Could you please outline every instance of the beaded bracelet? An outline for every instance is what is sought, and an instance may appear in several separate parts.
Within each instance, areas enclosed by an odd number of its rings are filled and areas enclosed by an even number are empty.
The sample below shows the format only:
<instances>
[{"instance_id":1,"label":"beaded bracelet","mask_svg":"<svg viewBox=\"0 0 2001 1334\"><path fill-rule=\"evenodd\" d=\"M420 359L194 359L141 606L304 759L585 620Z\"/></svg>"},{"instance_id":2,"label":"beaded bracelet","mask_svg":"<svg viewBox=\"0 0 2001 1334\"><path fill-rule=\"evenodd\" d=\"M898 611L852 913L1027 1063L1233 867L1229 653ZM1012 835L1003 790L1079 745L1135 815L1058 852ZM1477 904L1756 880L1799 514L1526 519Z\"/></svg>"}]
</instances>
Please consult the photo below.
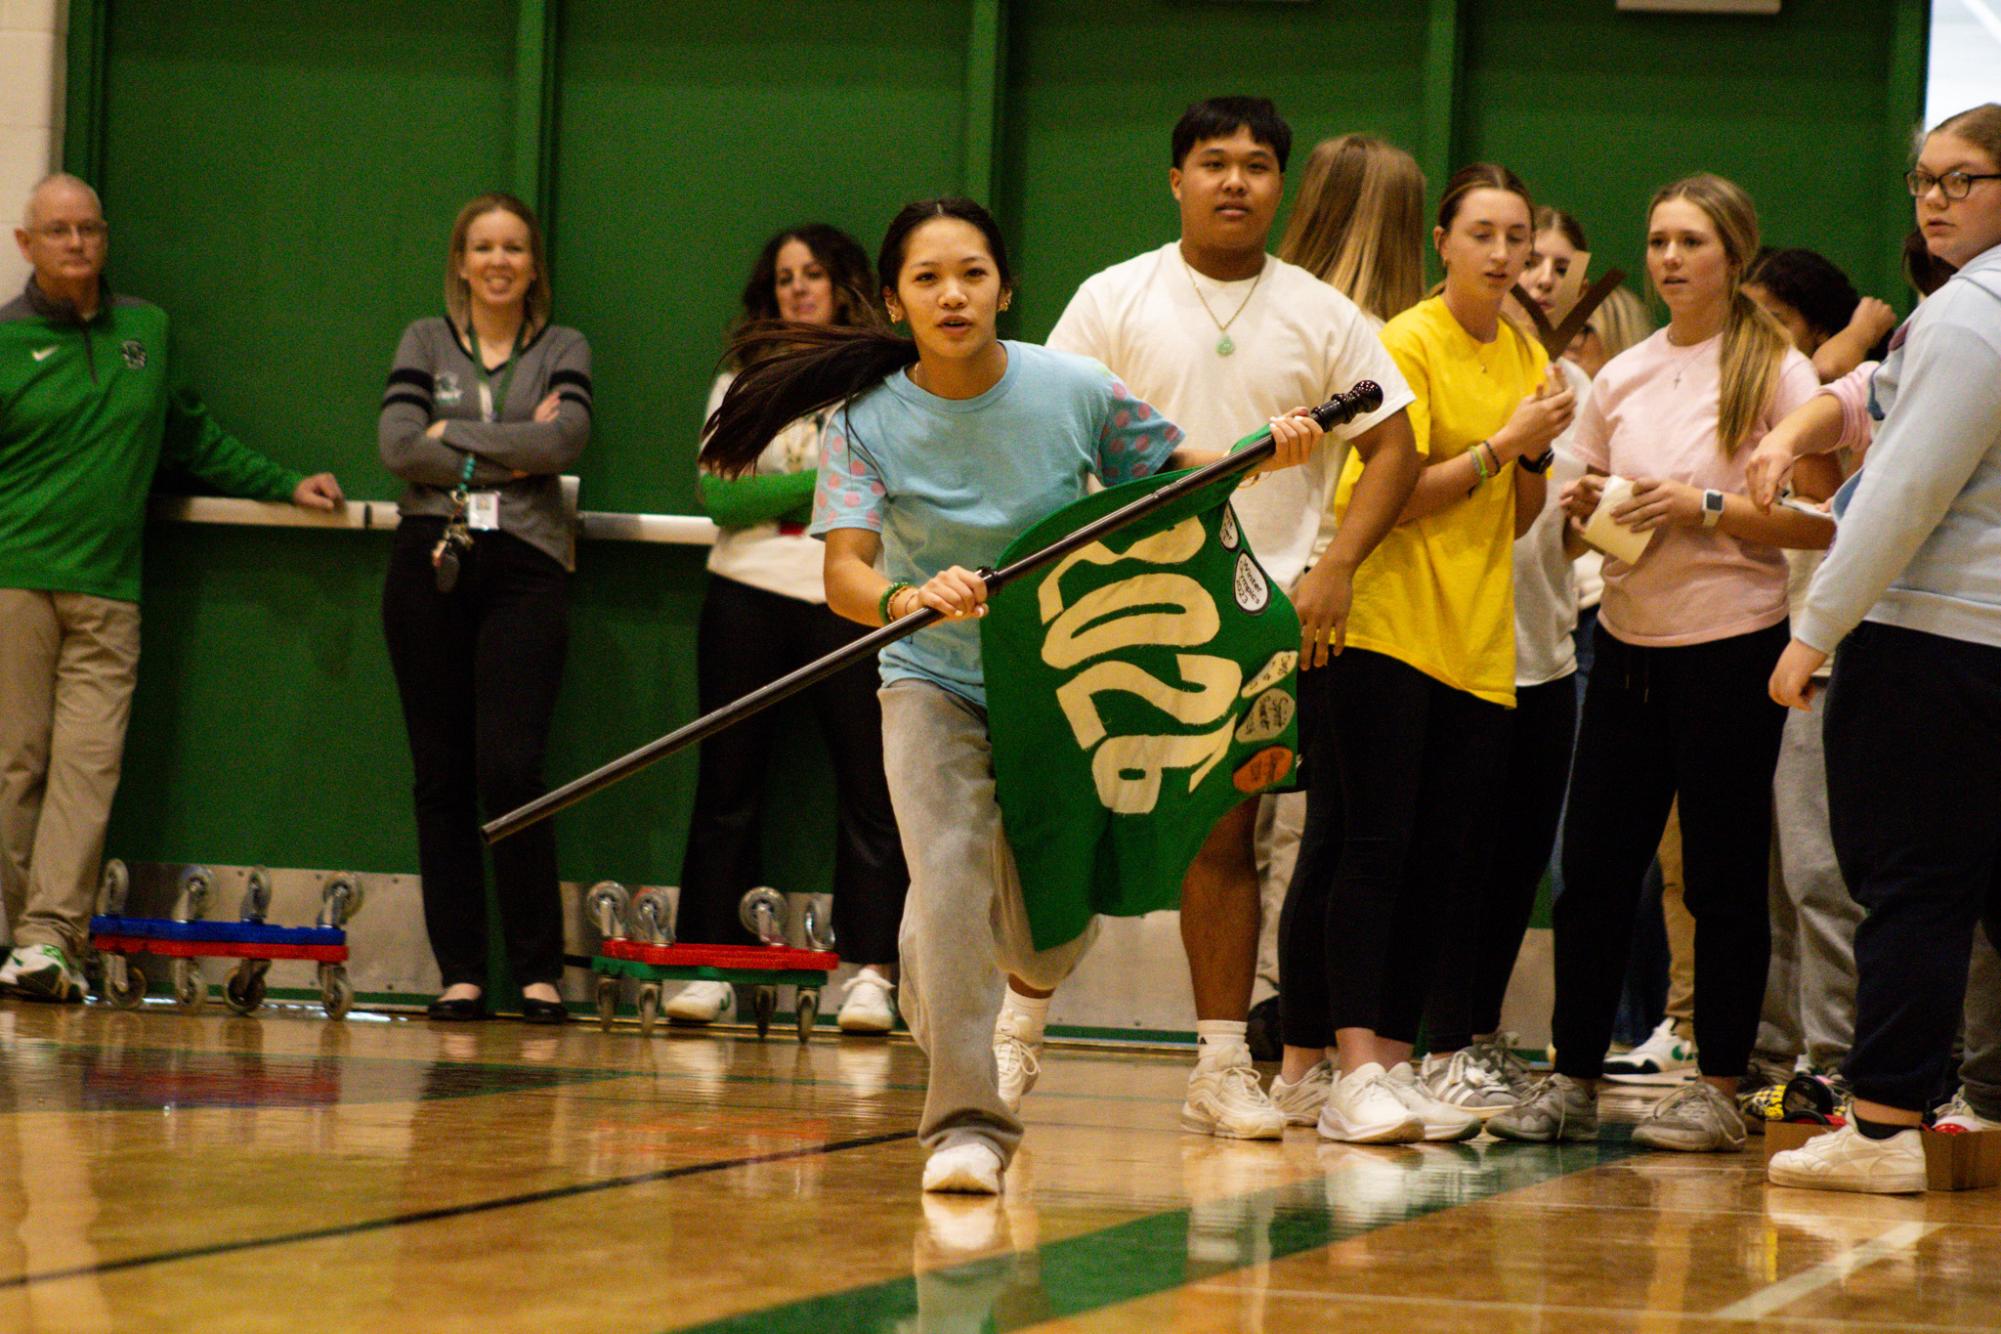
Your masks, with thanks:
<instances>
[{"instance_id":1,"label":"beaded bracelet","mask_svg":"<svg viewBox=\"0 0 2001 1334\"><path fill-rule=\"evenodd\" d=\"M899 580L889 584L879 599L878 609L881 622L886 625L892 620L890 609L891 604L897 595L913 586L910 582Z\"/></svg>"}]
</instances>

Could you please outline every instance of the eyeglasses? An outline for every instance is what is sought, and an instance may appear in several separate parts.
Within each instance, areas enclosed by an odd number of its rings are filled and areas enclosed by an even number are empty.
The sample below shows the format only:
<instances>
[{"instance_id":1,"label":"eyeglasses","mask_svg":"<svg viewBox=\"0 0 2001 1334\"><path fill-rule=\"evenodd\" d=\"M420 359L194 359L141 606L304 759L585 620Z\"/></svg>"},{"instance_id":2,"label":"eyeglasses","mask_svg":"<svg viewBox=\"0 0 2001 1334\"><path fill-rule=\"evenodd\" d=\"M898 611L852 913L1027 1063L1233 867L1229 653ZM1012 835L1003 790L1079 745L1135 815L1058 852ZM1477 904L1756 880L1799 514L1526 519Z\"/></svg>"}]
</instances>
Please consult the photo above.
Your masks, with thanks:
<instances>
[{"instance_id":1,"label":"eyeglasses","mask_svg":"<svg viewBox=\"0 0 2001 1334\"><path fill-rule=\"evenodd\" d=\"M1912 170L1906 174L1905 181L1912 198L1924 198L1935 185L1941 189L1945 198L1950 201L1964 200L1968 197L1975 181L2001 179L2001 173L1974 174L1961 171L1951 171L1940 177L1921 170Z\"/></svg>"},{"instance_id":2,"label":"eyeglasses","mask_svg":"<svg viewBox=\"0 0 2001 1334\"><path fill-rule=\"evenodd\" d=\"M36 233L47 241L60 242L68 239L72 236L82 241L93 242L104 240L108 234L108 223L101 221L79 223L57 223L44 225L35 229Z\"/></svg>"}]
</instances>

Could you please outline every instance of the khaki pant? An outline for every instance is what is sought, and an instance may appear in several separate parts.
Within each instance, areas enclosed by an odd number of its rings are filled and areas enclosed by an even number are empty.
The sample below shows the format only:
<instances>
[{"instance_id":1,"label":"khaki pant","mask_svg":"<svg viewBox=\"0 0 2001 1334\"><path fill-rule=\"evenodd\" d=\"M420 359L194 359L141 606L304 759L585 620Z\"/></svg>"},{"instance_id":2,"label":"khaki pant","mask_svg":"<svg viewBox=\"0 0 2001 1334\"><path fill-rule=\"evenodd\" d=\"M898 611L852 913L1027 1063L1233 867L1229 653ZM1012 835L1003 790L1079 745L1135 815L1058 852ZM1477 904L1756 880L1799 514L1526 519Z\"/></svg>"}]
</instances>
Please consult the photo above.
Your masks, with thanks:
<instances>
[{"instance_id":1,"label":"khaki pant","mask_svg":"<svg viewBox=\"0 0 2001 1334\"><path fill-rule=\"evenodd\" d=\"M1669 984L1665 1007L1666 1016L1673 1020L1676 1034L1685 1041L1692 1040L1695 993L1695 919L1685 904L1682 845L1677 802L1671 809L1657 855L1663 878L1662 904L1669 955Z\"/></svg>"},{"instance_id":2,"label":"khaki pant","mask_svg":"<svg viewBox=\"0 0 2001 1334\"><path fill-rule=\"evenodd\" d=\"M136 603L72 594L0 588L0 889L15 945L58 945L77 963L85 952L109 813L117 786L139 655L140 613Z\"/></svg>"}]
</instances>

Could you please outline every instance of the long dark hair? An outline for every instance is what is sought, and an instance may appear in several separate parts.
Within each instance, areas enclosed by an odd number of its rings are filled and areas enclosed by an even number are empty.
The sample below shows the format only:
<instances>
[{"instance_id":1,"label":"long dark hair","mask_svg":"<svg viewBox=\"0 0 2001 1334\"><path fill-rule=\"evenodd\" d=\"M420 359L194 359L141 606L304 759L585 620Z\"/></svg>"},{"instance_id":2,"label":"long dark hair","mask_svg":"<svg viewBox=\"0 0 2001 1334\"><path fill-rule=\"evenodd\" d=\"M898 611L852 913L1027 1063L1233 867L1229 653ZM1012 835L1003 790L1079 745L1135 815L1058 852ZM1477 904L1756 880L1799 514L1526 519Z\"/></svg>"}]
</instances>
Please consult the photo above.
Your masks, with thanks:
<instances>
[{"instance_id":1,"label":"long dark hair","mask_svg":"<svg viewBox=\"0 0 2001 1334\"><path fill-rule=\"evenodd\" d=\"M878 326L884 322L878 301L870 293L872 273L864 249L851 235L827 223L809 223L781 230L765 242L741 293L741 310L730 325L731 336L750 324L779 319L776 285L778 255L787 244L795 240L803 244L827 273L834 295L832 323L851 326ZM741 369L733 361L730 368Z\"/></svg>"},{"instance_id":2,"label":"long dark hair","mask_svg":"<svg viewBox=\"0 0 2001 1334\"><path fill-rule=\"evenodd\" d=\"M729 478L750 470L773 437L793 420L837 403L843 404L918 360L915 340L882 328L812 325L770 320L746 324L734 335L726 359L744 367L707 423L700 462L712 472ZM986 239L1003 293L1013 289L1013 277L998 224L984 207L964 197L944 197L905 204L889 225L877 257L878 282L883 293L894 293L911 233L934 218L954 218L975 226Z\"/></svg>"}]
</instances>

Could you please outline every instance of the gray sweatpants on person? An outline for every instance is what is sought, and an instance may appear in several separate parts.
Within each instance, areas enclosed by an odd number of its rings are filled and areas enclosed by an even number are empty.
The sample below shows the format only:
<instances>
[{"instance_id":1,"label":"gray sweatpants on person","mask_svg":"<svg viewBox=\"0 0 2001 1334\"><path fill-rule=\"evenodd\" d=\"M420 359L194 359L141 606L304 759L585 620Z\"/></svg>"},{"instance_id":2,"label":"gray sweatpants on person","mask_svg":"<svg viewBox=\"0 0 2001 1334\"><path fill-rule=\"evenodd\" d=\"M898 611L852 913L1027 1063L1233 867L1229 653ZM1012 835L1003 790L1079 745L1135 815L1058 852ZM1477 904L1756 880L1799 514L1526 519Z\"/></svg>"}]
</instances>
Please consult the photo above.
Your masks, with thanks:
<instances>
[{"instance_id":1,"label":"gray sweatpants on person","mask_svg":"<svg viewBox=\"0 0 2001 1334\"><path fill-rule=\"evenodd\" d=\"M1981 1117L2001 1122L2001 956L1983 928L1977 928L1964 1005L1964 1055L1960 1071L1961 1084L1970 1105Z\"/></svg>"},{"instance_id":2,"label":"gray sweatpants on person","mask_svg":"<svg viewBox=\"0 0 2001 1334\"><path fill-rule=\"evenodd\" d=\"M1067 976L1096 935L1096 923L1075 941L1038 953L1032 945L1015 859L1002 831L985 710L937 686L906 678L881 689L885 770L911 879L899 935L899 1011L930 1064L920 1138L929 1151L971 1141L985 1142L1007 1163L1021 1140L1022 1124L1001 1101L992 1046L1007 977L1011 973L1038 989L1053 989Z\"/></svg>"},{"instance_id":3,"label":"gray sweatpants on person","mask_svg":"<svg viewBox=\"0 0 2001 1334\"><path fill-rule=\"evenodd\" d=\"M1826 690L1815 692L1810 711L1789 711L1774 780L1776 856L1773 893L1773 957L1755 1053L1762 1058L1789 1060L1803 1051L1816 1070L1837 1070L1853 1044L1856 1009L1855 931L1864 911L1851 897L1836 861L1830 825L1822 728Z\"/></svg>"}]
</instances>

